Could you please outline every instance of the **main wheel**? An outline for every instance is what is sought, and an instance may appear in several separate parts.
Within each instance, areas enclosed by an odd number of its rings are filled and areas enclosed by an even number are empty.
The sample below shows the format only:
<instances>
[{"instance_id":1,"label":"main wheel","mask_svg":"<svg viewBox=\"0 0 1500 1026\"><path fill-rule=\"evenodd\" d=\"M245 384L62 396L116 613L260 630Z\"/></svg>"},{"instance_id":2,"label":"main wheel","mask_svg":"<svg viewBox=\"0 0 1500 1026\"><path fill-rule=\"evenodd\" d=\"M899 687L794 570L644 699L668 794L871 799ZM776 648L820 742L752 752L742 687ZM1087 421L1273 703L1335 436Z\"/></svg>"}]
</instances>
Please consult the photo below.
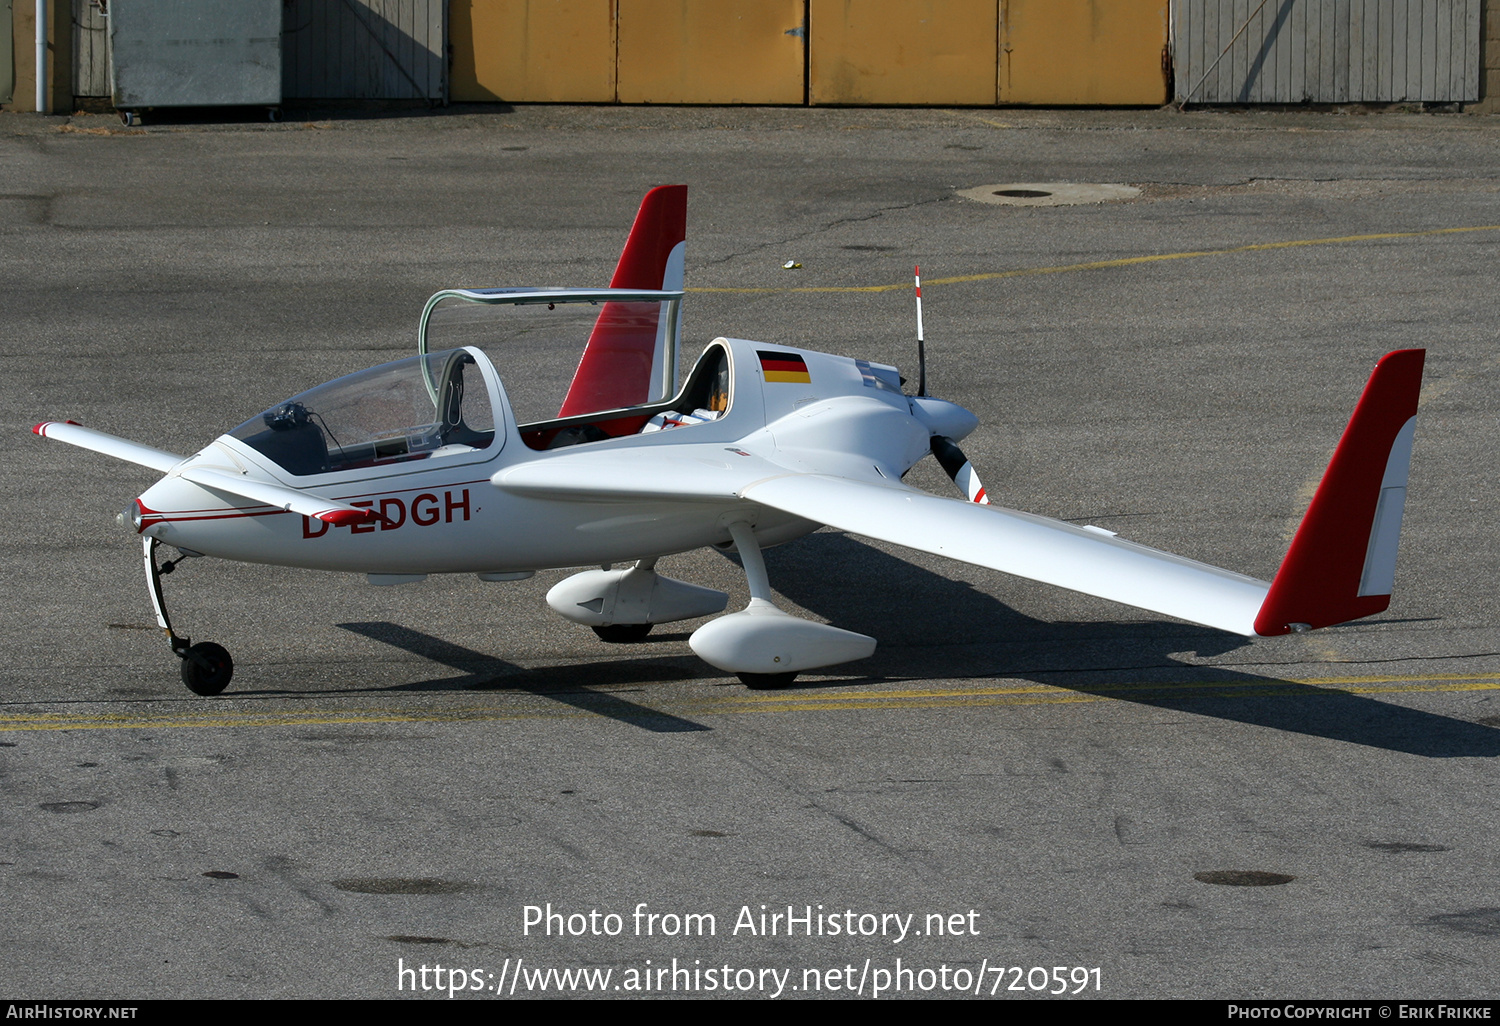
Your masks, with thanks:
<instances>
[{"instance_id":1,"label":"main wheel","mask_svg":"<svg viewBox=\"0 0 1500 1026\"><path fill-rule=\"evenodd\" d=\"M799 674L795 672L765 674L757 673L742 673L736 674L746 687L752 690L771 690L784 688L792 684Z\"/></svg>"},{"instance_id":2,"label":"main wheel","mask_svg":"<svg viewBox=\"0 0 1500 1026\"><path fill-rule=\"evenodd\" d=\"M221 646L214 643L202 643L192 646L181 660L180 670L183 681L193 693L203 696L211 696L221 694L231 681L233 674L233 663L229 653Z\"/></svg>"},{"instance_id":3,"label":"main wheel","mask_svg":"<svg viewBox=\"0 0 1500 1026\"><path fill-rule=\"evenodd\" d=\"M595 626L591 629L603 640L610 643L622 644L635 643L644 640L650 632L654 625L650 623L640 624L614 624L606 626Z\"/></svg>"}]
</instances>

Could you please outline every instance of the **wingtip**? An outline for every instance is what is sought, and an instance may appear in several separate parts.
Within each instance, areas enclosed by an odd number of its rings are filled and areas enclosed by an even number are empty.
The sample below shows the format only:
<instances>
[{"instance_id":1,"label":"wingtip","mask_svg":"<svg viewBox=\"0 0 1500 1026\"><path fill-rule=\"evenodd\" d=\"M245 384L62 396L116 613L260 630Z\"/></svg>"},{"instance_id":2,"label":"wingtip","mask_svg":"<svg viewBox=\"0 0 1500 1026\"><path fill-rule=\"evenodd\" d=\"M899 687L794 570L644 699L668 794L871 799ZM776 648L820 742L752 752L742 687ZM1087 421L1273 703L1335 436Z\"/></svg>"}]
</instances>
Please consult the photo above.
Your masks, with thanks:
<instances>
[{"instance_id":1,"label":"wingtip","mask_svg":"<svg viewBox=\"0 0 1500 1026\"><path fill-rule=\"evenodd\" d=\"M1423 348L1389 352L1377 362L1254 623L1257 635L1274 636L1327 626L1369 616L1389 608L1425 355Z\"/></svg>"}]
</instances>

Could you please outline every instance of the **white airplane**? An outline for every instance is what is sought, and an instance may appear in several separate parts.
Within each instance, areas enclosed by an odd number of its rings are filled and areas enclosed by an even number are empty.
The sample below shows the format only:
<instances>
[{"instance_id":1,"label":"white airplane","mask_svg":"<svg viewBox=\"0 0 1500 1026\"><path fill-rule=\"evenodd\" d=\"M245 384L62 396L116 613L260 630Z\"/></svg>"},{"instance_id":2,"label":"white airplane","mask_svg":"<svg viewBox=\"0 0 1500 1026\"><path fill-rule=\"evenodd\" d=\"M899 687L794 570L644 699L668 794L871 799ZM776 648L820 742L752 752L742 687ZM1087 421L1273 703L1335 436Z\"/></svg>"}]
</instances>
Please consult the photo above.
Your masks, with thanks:
<instances>
[{"instance_id":1,"label":"white airplane","mask_svg":"<svg viewBox=\"0 0 1500 1026\"><path fill-rule=\"evenodd\" d=\"M1076 525L993 506L956 443L977 427L976 416L953 402L906 392L895 367L743 339L715 338L676 388L687 187L665 186L647 193L608 289L449 289L433 295L422 314L418 355L330 381L271 407L187 458L67 422L38 423L35 433L152 468L165 475L119 516L141 536L152 601L188 688L203 696L221 693L234 673L230 655L216 643L195 644L172 631L160 578L192 555L365 574L373 584L400 584L443 573L474 573L486 581L520 580L544 569L595 566L559 582L546 596L551 609L616 643L642 639L655 624L722 613L728 594L663 576L654 569L660 557L708 546L739 552L752 596L746 608L711 620L691 634L690 646L703 660L757 688L785 686L801 672L869 657L876 639L789 615L776 606L761 551L829 526L1248 636L1302 632L1386 610L1392 589L1424 350L1398 350L1379 360L1274 581L1266 582L1131 542L1101 527ZM532 330L495 329L472 314L583 315L590 335L557 414L520 421L489 356L476 345L429 352L431 329L454 311L457 328L515 341ZM934 454L969 500L933 496L901 483L909 468ZM180 555L158 567L156 549L165 543Z\"/></svg>"}]
</instances>

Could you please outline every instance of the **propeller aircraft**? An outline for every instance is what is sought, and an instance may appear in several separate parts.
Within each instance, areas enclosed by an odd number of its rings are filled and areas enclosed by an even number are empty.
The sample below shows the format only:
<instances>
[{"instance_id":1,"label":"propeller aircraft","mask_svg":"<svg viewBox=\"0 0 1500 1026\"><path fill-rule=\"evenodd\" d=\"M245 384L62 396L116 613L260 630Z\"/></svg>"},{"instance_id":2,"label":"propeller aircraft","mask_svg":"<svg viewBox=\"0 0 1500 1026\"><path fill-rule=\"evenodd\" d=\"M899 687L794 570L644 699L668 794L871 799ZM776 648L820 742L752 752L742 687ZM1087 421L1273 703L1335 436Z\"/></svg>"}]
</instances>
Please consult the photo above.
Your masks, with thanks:
<instances>
[{"instance_id":1,"label":"propeller aircraft","mask_svg":"<svg viewBox=\"0 0 1500 1026\"><path fill-rule=\"evenodd\" d=\"M152 604L188 687L198 695L220 694L231 681L234 662L222 646L177 635L167 613L161 579L184 559L197 556L365 574L373 585L402 584L434 574L473 573L487 581L524 580L539 570L594 566L558 582L545 597L551 609L613 643L640 640L657 624L715 615L690 636L693 652L753 688L785 687L801 672L869 657L875 638L791 616L776 605L761 551L827 526L1067 588L1249 637L1301 633L1387 609L1392 591L1424 351L1403 350L1384 355L1375 368L1278 572L1270 583L1125 540L1098 526L1081 526L993 506L958 443L979 425L970 411L918 389L909 395L895 366L724 336L711 340L678 387L687 186L662 186L646 194L608 289L456 288L436 292L421 314L417 355L336 379L278 403L185 457L64 421L38 423L34 433L144 466L164 475L118 517L140 537ZM520 339L531 329L495 329L486 317L497 312L572 318L589 336L559 408L515 406L483 346L431 349L433 329L446 321L479 340ZM659 558L707 546L738 552L752 595L746 608L725 614L727 593L658 574ZM936 497L903 484L904 474L931 453L949 473L963 497ZM162 545L177 549L177 559L157 561Z\"/></svg>"}]
</instances>

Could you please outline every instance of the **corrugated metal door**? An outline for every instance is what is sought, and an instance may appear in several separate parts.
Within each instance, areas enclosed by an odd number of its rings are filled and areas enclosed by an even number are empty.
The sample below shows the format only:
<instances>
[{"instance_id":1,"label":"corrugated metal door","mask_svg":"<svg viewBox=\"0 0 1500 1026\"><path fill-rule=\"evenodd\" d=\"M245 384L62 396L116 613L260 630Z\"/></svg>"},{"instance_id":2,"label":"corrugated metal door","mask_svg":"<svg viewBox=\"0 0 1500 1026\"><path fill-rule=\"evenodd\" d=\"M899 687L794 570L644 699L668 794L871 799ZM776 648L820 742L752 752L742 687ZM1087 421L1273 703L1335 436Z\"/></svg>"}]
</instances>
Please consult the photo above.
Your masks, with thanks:
<instances>
[{"instance_id":1,"label":"corrugated metal door","mask_svg":"<svg viewBox=\"0 0 1500 1026\"><path fill-rule=\"evenodd\" d=\"M445 100L447 83L445 53L447 0L285 0L283 27L283 96L289 98L420 99L437 102Z\"/></svg>"},{"instance_id":2,"label":"corrugated metal door","mask_svg":"<svg viewBox=\"0 0 1500 1026\"><path fill-rule=\"evenodd\" d=\"M110 84L109 48L107 35L108 19L101 7L100 0L72 0L73 34L73 94L79 97L110 97Z\"/></svg>"},{"instance_id":3,"label":"corrugated metal door","mask_svg":"<svg viewBox=\"0 0 1500 1026\"><path fill-rule=\"evenodd\" d=\"M1202 103L1473 102L1479 98L1481 0L1173 0L1173 49L1176 99Z\"/></svg>"}]
</instances>

